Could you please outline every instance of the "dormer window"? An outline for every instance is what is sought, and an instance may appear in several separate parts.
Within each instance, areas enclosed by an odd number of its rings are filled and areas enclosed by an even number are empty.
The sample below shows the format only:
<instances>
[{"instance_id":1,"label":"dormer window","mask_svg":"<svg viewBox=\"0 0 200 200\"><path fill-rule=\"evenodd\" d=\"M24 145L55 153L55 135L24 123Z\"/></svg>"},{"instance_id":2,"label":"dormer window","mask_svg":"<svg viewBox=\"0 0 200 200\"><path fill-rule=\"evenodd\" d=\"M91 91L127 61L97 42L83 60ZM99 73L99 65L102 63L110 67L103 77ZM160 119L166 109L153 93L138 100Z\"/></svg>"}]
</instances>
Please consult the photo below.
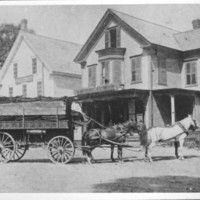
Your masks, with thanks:
<instances>
[{"instance_id":1,"label":"dormer window","mask_svg":"<svg viewBox=\"0 0 200 200\"><path fill-rule=\"evenodd\" d=\"M106 30L105 35L105 48L120 48L120 27L116 26L118 27L113 27Z\"/></svg>"}]
</instances>

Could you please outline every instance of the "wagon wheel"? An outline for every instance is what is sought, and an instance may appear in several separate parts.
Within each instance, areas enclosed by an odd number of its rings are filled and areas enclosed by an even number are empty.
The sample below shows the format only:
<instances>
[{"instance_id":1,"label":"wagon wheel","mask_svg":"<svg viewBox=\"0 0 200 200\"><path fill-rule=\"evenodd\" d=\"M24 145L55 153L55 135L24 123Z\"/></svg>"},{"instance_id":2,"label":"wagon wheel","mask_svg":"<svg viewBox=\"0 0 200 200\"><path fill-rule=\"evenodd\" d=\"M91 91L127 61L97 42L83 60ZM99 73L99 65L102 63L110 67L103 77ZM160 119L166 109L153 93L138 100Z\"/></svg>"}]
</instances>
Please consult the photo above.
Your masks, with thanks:
<instances>
[{"instance_id":1,"label":"wagon wheel","mask_svg":"<svg viewBox=\"0 0 200 200\"><path fill-rule=\"evenodd\" d=\"M11 160L15 152L15 142L12 136L9 134L5 132L0 132L0 162L7 162Z\"/></svg>"},{"instance_id":2,"label":"wagon wheel","mask_svg":"<svg viewBox=\"0 0 200 200\"><path fill-rule=\"evenodd\" d=\"M72 158L75 152L74 146L71 140L68 138L64 136L55 136L57 137L53 137L49 142L47 147L48 153L49 156L52 162L56 163L65 164L69 162Z\"/></svg>"},{"instance_id":3,"label":"wagon wheel","mask_svg":"<svg viewBox=\"0 0 200 200\"><path fill-rule=\"evenodd\" d=\"M21 146L18 144L14 145L16 146L16 149L14 154L12 158L11 157L11 161L13 161L14 162L19 160L25 155L27 148L25 145L21 145Z\"/></svg>"}]
</instances>

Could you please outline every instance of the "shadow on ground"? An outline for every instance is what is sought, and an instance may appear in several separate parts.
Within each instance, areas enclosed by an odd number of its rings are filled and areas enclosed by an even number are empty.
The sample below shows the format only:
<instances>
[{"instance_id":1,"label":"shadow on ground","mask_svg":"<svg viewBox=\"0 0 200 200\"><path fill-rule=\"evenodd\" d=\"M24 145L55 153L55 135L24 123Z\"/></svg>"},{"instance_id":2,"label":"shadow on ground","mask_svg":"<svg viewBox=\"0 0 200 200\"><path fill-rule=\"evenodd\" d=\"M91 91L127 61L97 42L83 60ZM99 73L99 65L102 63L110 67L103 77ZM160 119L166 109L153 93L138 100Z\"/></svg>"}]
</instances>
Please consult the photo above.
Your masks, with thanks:
<instances>
[{"instance_id":1,"label":"shadow on ground","mask_svg":"<svg viewBox=\"0 0 200 200\"><path fill-rule=\"evenodd\" d=\"M49 159L21 159L23 160L15 161L14 162L23 163L49 163L53 162ZM155 157L152 157L153 161L155 162L169 160L176 160L178 159L174 156L159 156ZM86 158L82 157L76 157L78 158L74 158L67 164L87 164ZM124 163L133 162L139 162L137 161L143 162L144 160L144 158L138 158L134 156L130 157L125 157L123 160ZM114 162L110 159L95 159L94 165L95 164L99 164L112 163L120 162L119 159L115 159L115 161ZM195 158L199 156L189 155L184 157L186 159L184 160ZM11 163L13 163L13 162L12 160Z\"/></svg>"},{"instance_id":2,"label":"shadow on ground","mask_svg":"<svg viewBox=\"0 0 200 200\"><path fill-rule=\"evenodd\" d=\"M113 182L100 184L97 184L93 186L93 192L101 192L105 193L112 192L114 193L119 192L138 192L136 193L145 192L171 192L169 193L176 192L200 192L200 178L189 177L185 176L161 176L157 177L137 177L122 179L118 179Z\"/></svg>"},{"instance_id":3,"label":"shadow on ground","mask_svg":"<svg viewBox=\"0 0 200 200\"><path fill-rule=\"evenodd\" d=\"M178 159L174 156L159 156L155 157L152 157L153 161L157 161L168 160L176 160ZM185 160L198 157L200 156L191 155L187 155L189 156L184 156L184 158Z\"/></svg>"}]
</instances>

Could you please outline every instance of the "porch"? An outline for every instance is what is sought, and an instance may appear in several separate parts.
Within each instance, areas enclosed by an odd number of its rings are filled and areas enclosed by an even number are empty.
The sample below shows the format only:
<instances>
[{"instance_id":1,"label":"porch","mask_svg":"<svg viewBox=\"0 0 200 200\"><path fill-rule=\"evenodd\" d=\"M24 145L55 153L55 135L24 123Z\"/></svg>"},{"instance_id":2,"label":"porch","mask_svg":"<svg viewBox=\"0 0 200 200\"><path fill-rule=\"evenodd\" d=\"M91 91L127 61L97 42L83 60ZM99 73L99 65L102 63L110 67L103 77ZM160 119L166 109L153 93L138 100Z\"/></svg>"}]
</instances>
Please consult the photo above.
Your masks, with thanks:
<instances>
[{"instance_id":1,"label":"porch","mask_svg":"<svg viewBox=\"0 0 200 200\"><path fill-rule=\"evenodd\" d=\"M194 118L200 120L199 117L198 113L200 113L200 105L199 107L200 97L199 99L200 92L198 91L189 90L183 89L163 89L161 90L157 90L153 91L153 125L156 126L169 125L173 124L177 121L181 120L186 117L189 114L193 115Z\"/></svg>"}]
</instances>

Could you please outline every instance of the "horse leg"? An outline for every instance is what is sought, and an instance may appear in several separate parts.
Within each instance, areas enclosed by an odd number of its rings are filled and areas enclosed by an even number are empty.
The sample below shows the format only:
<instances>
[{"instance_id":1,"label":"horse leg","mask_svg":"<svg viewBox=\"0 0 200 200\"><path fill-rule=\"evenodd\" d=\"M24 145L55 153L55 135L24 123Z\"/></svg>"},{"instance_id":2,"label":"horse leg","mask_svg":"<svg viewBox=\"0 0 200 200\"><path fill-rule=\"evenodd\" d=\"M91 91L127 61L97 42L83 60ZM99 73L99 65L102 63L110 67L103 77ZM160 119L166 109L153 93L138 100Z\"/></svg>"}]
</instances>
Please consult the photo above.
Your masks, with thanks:
<instances>
[{"instance_id":1,"label":"horse leg","mask_svg":"<svg viewBox=\"0 0 200 200\"><path fill-rule=\"evenodd\" d=\"M113 163L115 161L113 156L114 152L114 149L115 145L111 144L111 159Z\"/></svg>"},{"instance_id":2,"label":"horse leg","mask_svg":"<svg viewBox=\"0 0 200 200\"><path fill-rule=\"evenodd\" d=\"M118 160L119 158L120 162L123 162L122 152L122 148L119 144L118 146Z\"/></svg>"},{"instance_id":3,"label":"horse leg","mask_svg":"<svg viewBox=\"0 0 200 200\"><path fill-rule=\"evenodd\" d=\"M155 146L155 142L153 142L151 143L146 146L145 155L145 161L147 158L149 162L153 162L151 155L152 148Z\"/></svg>"},{"instance_id":4,"label":"horse leg","mask_svg":"<svg viewBox=\"0 0 200 200\"><path fill-rule=\"evenodd\" d=\"M181 140L179 141L180 145L180 153L179 160L184 160L183 151L183 146L184 140Z\"/></svg>"},{"instance_id":5,"label":"horse leg","mask_svg":"<svg viewBox=\"0 0 200 200\"><path fill-rule=\"evenodd\" d=\"M92 161L94 161L94 159L92 155L92 150L88 150L86 153L86 157L88 164L92 164Z\"/></svg>"},{"instance_id":6,"label":"horse leg","mask_svg":"<svg viewBox=\"0 0 200 200\"><path fill-rule=\"evenodd\" d=\"M175 150L175 154L176 158L180 158L179 157L178 153L179 141L175 141L174 144Z\"/></svg>"}]
</instances>

